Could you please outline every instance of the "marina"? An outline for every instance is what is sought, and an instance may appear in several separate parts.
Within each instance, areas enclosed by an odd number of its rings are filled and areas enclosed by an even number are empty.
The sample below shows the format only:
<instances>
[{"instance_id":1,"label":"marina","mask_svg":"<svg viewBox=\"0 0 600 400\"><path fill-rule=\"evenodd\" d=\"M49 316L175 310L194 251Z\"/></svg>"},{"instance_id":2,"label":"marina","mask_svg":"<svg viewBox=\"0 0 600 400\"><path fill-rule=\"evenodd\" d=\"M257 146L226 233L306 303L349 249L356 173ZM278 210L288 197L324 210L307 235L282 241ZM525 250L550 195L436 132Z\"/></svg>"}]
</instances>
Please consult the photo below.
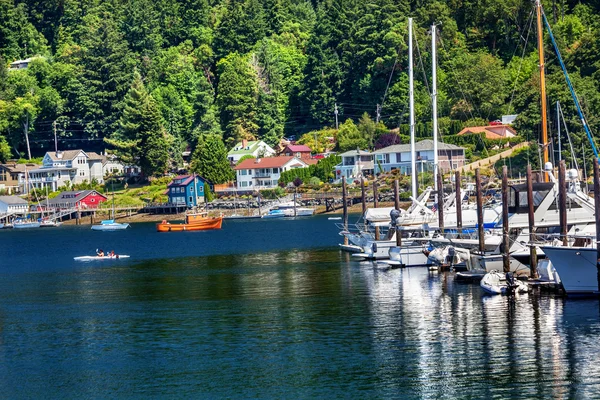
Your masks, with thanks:
<instances>
[{"instance_id":1,"label":"marina","mask_svg":"<svg viewBox=\"0 0 600 400\"><path fill-rule=\"evenodd\" d=\"M473 398L594 398L600 395L600 372L595 363L600 351L596 338L600 331L600 304L597 299L577 300L536 293L493 297L485 296L478 284L457 283L454 272L436 272L422 267L382 270L373 263L355 261L337 248L337 229L324 215L306 219L224 221L223 229L171 236L157 234L154 224L136 224L132 228L99 237L85 226L64 226L50 234L43 230L0 231L2 265L0 287L3 338L0 388L6 397L51 397L94 396L98 391L117 397L160 395L245 398L346 397L349 390L367 398L397 397L401 391L404 398L468 397ZM132 256L111 262L76 262L72 257L90 252L90 244ZM71 244L57 254L59 243ZM271 233L269 240L262 234L267 228ZM155 383L168 379L168 387Z\"/></svg>"}]
</instances>

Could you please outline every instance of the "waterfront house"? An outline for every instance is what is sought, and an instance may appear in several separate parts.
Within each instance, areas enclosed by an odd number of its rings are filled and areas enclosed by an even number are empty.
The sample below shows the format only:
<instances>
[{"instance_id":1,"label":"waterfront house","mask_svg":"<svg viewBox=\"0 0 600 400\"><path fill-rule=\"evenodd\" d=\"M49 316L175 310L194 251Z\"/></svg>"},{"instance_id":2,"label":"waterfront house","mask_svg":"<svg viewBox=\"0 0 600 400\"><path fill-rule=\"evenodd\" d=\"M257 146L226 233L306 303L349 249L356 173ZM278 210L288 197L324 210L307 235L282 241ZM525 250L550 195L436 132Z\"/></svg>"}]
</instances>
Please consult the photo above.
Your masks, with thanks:
<instances>
[{"instance_id":1,"label":"waterfront house","mask_svg":"<svg viewBox=\"0 0 600 400\"><path fill-rule=\"evenodd\" d=\"M277 187L282 172L297 168L305 168L309 165L304 161L293 156L280 156L276 157L249 159L244 160L233 169L236 171L237 190L257 190Z\"/></svg>"},{"instance_id":2,"label":"waterfront house","mask_svg":"<svg viewBox=\"0 0 600 400\"><path fill-rule=\"evenodd\" d=\"M269 145L262 141L251 141L243 140L236 144L228 153L228 159L232 164L236 164L241 158L245 156L250 155L255 158L260 158L271 157L275 155L276 151Z\"/></svg>"},{"instance_id":3,"label":"waterfront house","mask_svg":"<svg viewBox=\"0 0 600 400\"><path fill-rule=\"evenodd\" d=\"M94 164L90 166L90 171L91 175L96 176L102 175L103 179L111 175L118 176L122 176L124 172L124 165L119 161L115 155L105 155L99 154L92 152L88 152L89 160Z\"/></svg>"},{"instance_id":4,"label":"waterfront house","mask_svg":"<svg viewBox=\"0 0 600 400\"><path fill-rule=\"evenodd\" d=\"M353 179L363 175L368 175L373 173L374 164L373 163L373 155L367 151L357 150L352 150L338 155L343 159L341 163L335 166L336 179L340 179L345 176L348 179Z\"/></svg>"},{"instance_id":5,"label":"waterfront house","mask_svg":"<svg viewBox=\"0 0 600 400\"><path fill-rule=\"evenodd\" d=\"M94 180L101 184L104 180L103 165L103 157L93 152L87 153L80 149L72 150L54 152L47 152L44 157L42 165L40 168L29 171L29 183L31 187L43 189L47 186L49 191L55 191L62 186L71 186L81 183L85 181L90 182Z\"/></svg>"},{"instance_id":6,"label":"waterfront house","mask_svg":"<svg viewBox=\"0 0 600 400\"><path fill-rule=\"evenodd\" d=\"M169 200L169 203L179 205L185 205L190 208L198 206L204 203L204 184L208 182L203 178L194 174L190 175L180 175L175 177L167 187L167 192Z\"/></svg>"},{"instance_id":7,"label":"waterfront house","mask_svg":"<svg viewBox=\"0 0 600 400\"><path fill-rule=\"evenodd\" d=\"M511 125L507 124L500 124L496 125L468 127L467 127L460 131L457 135L478 134L484 134L486 139L496 140L501 139L511 138L517 136L517 132Z\"/></svg>"},{"instance_id":8,"label":"waterfront house","mask_svg":"<svg viewBox=\"0 0 600 400\"><path fill-rule=\"evenodd\" d=\"M94 190L82 190L78 191L66 191L62 192L56 197L40 203L40 207L45 207L50 210L63 209L71 209L75 208L84 209L93 209L98 207L103 202L107 201L107 197Z\"/></svg>"},{"instance_id":9,"label":"waterfront house","mask_svg":"<svg viewBox=\"0 0 600 400\"><path fill-rule=\"evenodd\" d=\"M280 155L289 156L293 156L300 159L305 161L311 159L311 154L312 150L308 146L304 145L299 145L288 144L284 148Z\"/></svg>"},{"instance_id":10,"label":"waterfront house","mask_svg":"<svg viewBox=\"0 0 600 400\"><path fill-rule=\"evenodd\" d=\"M13 195L8 196L0 196L0 215L11 214L26 214L29 210L28 202L20 197Z\"/></svg>"},{"instance_id":11,"label":"waterfront house","mask_svg":"<svg viewBox=\"0 0 600 400\"><path fill-rule=\"evenodd\" d=\"M411 174L411 153L410 144L400 144L386 147L373 152L376 173L389 171L397 169L403 174ZM465 149L455 145L438 142L438 163L440 171L445 172L458 168L465 164ZM433 171L434 149L434 141L428 139L415 143L417 172Z\"/></svg>"},{"instance_id":12,"label":"waterfront house","mask_svg":"<svg viewBox=\"0 0 600 400\"><path fill-rule=\"evenodd\" d=\"M27 193L25 175L26 170L31 170L39 168L39 165L30 163L26 164L10 163L0 164L0 190L6 194L23 193Z\"/></svg>"}]
</instances>

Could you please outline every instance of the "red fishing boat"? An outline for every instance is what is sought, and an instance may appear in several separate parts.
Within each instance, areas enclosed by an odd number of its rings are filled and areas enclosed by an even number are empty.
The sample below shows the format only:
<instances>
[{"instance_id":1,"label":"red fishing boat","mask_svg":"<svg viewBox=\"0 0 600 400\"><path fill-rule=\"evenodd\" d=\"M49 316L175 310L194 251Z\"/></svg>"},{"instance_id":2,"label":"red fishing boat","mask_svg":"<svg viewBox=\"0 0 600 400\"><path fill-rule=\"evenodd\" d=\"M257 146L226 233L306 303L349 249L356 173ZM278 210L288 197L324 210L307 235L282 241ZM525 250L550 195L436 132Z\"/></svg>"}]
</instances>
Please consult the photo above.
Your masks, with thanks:
<instances>
[{"instance_id":1,"label":"red fishing boat","mask_svg":"<svg viewBox=\"0 0 600 400\"><path fill-rule=\"evenodd\" d=\"M186 214L185 222L173 224L165 220L157 224L157 231L160 232L185 231L195 231L206 230L221 229L223 217L222 216L216 217L208 217L207 212L195 213Z\"/></svg>"}]
</instances>

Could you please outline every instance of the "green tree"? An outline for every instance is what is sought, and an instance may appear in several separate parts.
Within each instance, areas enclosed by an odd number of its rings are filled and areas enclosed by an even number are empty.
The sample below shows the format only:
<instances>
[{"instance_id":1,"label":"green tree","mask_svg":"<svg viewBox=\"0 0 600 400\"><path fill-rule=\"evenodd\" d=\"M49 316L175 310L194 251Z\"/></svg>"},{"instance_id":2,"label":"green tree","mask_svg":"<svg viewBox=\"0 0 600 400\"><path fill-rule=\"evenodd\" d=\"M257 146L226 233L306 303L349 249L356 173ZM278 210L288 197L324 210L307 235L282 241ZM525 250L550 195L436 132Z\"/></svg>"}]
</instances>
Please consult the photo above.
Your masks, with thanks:
<instances>
[{"instance_id":1,"label":"green tree","mask_svg":"<svg viewBox=\"0 0 600 400\"><path fill-rule=\"evenodd\" d=\"M193 154L192 158L191 169L198 174L212 183L217 184L229 182L234 178L234 174L227 156L227 151L220 136L213 134L208 134L201 138L196 149Z\"/></svg>"},{"instance_id":2,"label":"green tree","mask_svg":"<svg viewBox=\"0 0 600 400\"><path fill-rule=\"evenodd\" d=\"M0 136L0 163L5 163L11 156L11 152L10 147L5 137L4 136Z\"/></svg>"},{"instance_id":3,"label":"green tree","mask_svg":"<svg viewBox=\"0 0 600 400\"><path fill-rule=\"evenodd\" d=\"M369 146L369 141L363 136L357 127L354 123L352 119L347 119L344 123L340 125L337 135L337 140L340 151L344 151L360 149L365 149Z\"/></svg>"}]
</instances>

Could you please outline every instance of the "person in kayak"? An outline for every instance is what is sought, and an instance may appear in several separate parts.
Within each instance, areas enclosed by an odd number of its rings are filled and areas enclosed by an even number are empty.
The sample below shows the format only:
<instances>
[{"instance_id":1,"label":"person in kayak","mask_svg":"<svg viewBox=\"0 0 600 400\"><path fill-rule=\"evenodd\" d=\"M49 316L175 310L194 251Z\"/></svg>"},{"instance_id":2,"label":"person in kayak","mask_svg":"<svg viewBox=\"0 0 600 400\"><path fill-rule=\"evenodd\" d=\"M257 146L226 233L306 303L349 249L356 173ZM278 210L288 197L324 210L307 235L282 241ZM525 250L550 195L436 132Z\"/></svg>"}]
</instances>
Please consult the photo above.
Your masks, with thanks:
<instances>
[{"instance_id":1,"label":"person in kayak","mask_svg":"<svg viewBox=\"0 0 600 400\"><path fill-rule=\"evenodd\" d=\"M102 249L98 250L97 249L97 253L98 257L104 257L104 253Z\"/></svg>"},{"instance_id":2,"label":"person in kayak","mask_svg":"<svg viewBox=\"0 0 600 400\"><path fill-rule=\"evenodd\" d=\"M115 256L114 250L111 250L108 254L108 256L113 257Z\"/></svg>"}]
</instances>

